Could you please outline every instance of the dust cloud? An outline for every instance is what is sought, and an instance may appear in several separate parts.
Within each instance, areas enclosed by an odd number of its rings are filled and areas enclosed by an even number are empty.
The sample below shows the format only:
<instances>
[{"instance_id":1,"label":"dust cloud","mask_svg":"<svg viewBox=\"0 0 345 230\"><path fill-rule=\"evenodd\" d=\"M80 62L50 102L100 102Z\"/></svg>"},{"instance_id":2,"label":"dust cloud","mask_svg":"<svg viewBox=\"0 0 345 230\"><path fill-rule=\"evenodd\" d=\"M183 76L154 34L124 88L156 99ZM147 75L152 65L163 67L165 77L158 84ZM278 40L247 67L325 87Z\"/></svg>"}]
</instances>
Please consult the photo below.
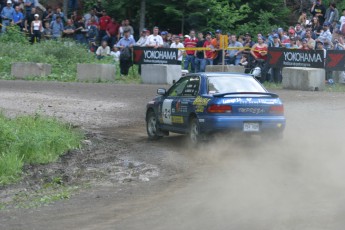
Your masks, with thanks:
<instances>
[{"instance_id":1,"label":"dust cloud","mask_svg":"<svg viewBox=\"0 0 345 230\"><path fill-rule=\"evenodd\" d=\"M314 111L312 105L296 104L287 115L287 126L283 140L274 142L264 141L257 137L250 138L236 137L219 139L196 150L186 152L195 163L195 176L184 188L173 191L168 195L169 200L157 201L158 207L154 208L139 221L148 229L189 229L276 229L283 230L300 229L307 230L344 229L345 223L344 215L345 211L345 145L345 124L342 120L344 116L343 110L337 110L331 104L328 113L321 111Z\"/></svg>"}]
</instances>

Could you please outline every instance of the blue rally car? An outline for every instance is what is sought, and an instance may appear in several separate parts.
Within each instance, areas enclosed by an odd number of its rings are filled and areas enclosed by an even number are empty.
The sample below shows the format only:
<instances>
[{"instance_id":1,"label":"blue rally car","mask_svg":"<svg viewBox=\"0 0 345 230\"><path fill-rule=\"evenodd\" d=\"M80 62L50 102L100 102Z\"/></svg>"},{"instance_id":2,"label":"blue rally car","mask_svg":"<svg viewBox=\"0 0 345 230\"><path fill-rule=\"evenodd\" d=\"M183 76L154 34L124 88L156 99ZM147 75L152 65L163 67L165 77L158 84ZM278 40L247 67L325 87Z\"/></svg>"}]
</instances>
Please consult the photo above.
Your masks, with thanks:
<instances>
[{"instance_id":1,"label":"blue rally car","mask_svg":"<svg viewBox=\"0 0 345 230\"><path fill-rule=\"evenodd\" d=\"M277 94L269 93L253 76L239 73L198 73L187 75L181 78L167 90L161 88L157 90L158 96L147 104L146 117L147 132L149 139L158 139L169 134L169 132L188 134L191 143L196 144L201 140L211 134L219 132L235 131L243 133L254 134L276 138L281 138L285 127L284 107Z\"/></svg>"}]
</instances>

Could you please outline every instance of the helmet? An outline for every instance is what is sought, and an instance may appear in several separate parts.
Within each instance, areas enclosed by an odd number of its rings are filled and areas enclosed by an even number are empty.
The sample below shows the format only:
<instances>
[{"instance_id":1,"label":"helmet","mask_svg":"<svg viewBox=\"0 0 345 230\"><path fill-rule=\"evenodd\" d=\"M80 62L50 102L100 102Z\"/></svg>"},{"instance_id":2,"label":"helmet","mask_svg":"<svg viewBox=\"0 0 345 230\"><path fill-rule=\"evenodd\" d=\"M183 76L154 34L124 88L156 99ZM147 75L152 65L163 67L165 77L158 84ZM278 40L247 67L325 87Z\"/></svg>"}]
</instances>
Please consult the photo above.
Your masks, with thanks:
<instances>
[{"instance_id":1,"label":"helmet","mask_svg":"<svg viewBox=\"0 0 345 230\"><path fill-rule=\"evenodd\" d=\"M255 77L262 77L260 76L261 74L261 68L259 67L255 67L254 70L253 69L251 74Z\"/></svg>"}]
</instances>

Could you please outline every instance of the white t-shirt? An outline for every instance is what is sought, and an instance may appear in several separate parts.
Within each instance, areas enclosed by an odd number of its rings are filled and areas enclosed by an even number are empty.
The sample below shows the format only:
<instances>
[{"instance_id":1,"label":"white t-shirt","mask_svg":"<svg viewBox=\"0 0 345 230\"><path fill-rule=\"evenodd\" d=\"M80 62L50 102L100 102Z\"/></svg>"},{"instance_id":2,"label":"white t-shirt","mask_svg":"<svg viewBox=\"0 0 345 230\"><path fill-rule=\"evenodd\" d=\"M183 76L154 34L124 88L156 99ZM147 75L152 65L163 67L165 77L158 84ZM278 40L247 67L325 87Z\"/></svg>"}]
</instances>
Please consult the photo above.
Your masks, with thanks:
<instances>
[{"instance_id":1,"label":"white t-shirt","mask_svg":"<svg viewBox=\"0 0 345 230\"><path fill-rule=\"evenodd\" d=\"M339 20L340 24L341 22L340 28L340 30L345 23L345 16L341 16Z\"/></svg>"},{"instance_id":2,"label":"white t-shirt","mask_svg":"<svg viewBox=\"0 0 345 230\"><path fill-rule=\"evenodd\" d=\"M110 55L113 57L115 62L118 62L120 57L120 51L116 51L115 53L115 51L111 51Z\"/></svg>"},{"instance_id":3,"label":"white t-shirt","mask_svg":"<svg viewBox=\"0 0 345 230\"><path fill-rule=\"evenodd\" d=\"M111 47L107 46L104 48L101 46L99 46L96 52L96 56L97 55L105 56L110 55L110 48Z\"/></svg>"},{"instance_id":4,"label":"white t-shirt","mask_svg":"<svg viewBox=\"0 0 345 230\"><path fill-rule=\"evenodd\" d=\"M181 42L177 44L176 43L172 43L170 47L171 48L184 48L184 46ZM184 51L182 50L178 50L178 61L182 61L183 57L183 55Z\"/></svg>"},{"instance_id":5,"label":"white t-shirt","mask_svg":"<svg viewBox=\"0 0 345 230\"><path fill-rule=\"evenodd\" d=\"M163 46L163 40L161 36L160 35L156 35L156 36L152 34L150 35L149 35L146 41L145 46L154 46L158 45L159 46Z\"/></svg>"}]
</instances>

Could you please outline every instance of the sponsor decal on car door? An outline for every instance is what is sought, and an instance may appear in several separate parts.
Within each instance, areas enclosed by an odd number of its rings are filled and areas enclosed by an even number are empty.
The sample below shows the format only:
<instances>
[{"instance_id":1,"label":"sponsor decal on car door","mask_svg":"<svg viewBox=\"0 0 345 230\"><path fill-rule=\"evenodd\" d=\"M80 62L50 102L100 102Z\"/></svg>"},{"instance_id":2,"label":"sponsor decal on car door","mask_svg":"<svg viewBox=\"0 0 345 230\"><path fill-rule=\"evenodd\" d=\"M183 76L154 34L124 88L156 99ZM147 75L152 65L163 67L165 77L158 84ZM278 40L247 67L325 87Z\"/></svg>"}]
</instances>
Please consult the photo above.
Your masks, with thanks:
<instances>
[{"instance_id":1,"label":"sponsor decal on car door","mask_svg":"<svg viewBox=\"0 0 345 230\"><path fill-rule=\"evenodd\" d=\"M170 124L172 124L171 113L172 99L165 99L163 102L162 109L162 113L163 123L166 124L172 125Z\"/></svg>"}]
</instances>

